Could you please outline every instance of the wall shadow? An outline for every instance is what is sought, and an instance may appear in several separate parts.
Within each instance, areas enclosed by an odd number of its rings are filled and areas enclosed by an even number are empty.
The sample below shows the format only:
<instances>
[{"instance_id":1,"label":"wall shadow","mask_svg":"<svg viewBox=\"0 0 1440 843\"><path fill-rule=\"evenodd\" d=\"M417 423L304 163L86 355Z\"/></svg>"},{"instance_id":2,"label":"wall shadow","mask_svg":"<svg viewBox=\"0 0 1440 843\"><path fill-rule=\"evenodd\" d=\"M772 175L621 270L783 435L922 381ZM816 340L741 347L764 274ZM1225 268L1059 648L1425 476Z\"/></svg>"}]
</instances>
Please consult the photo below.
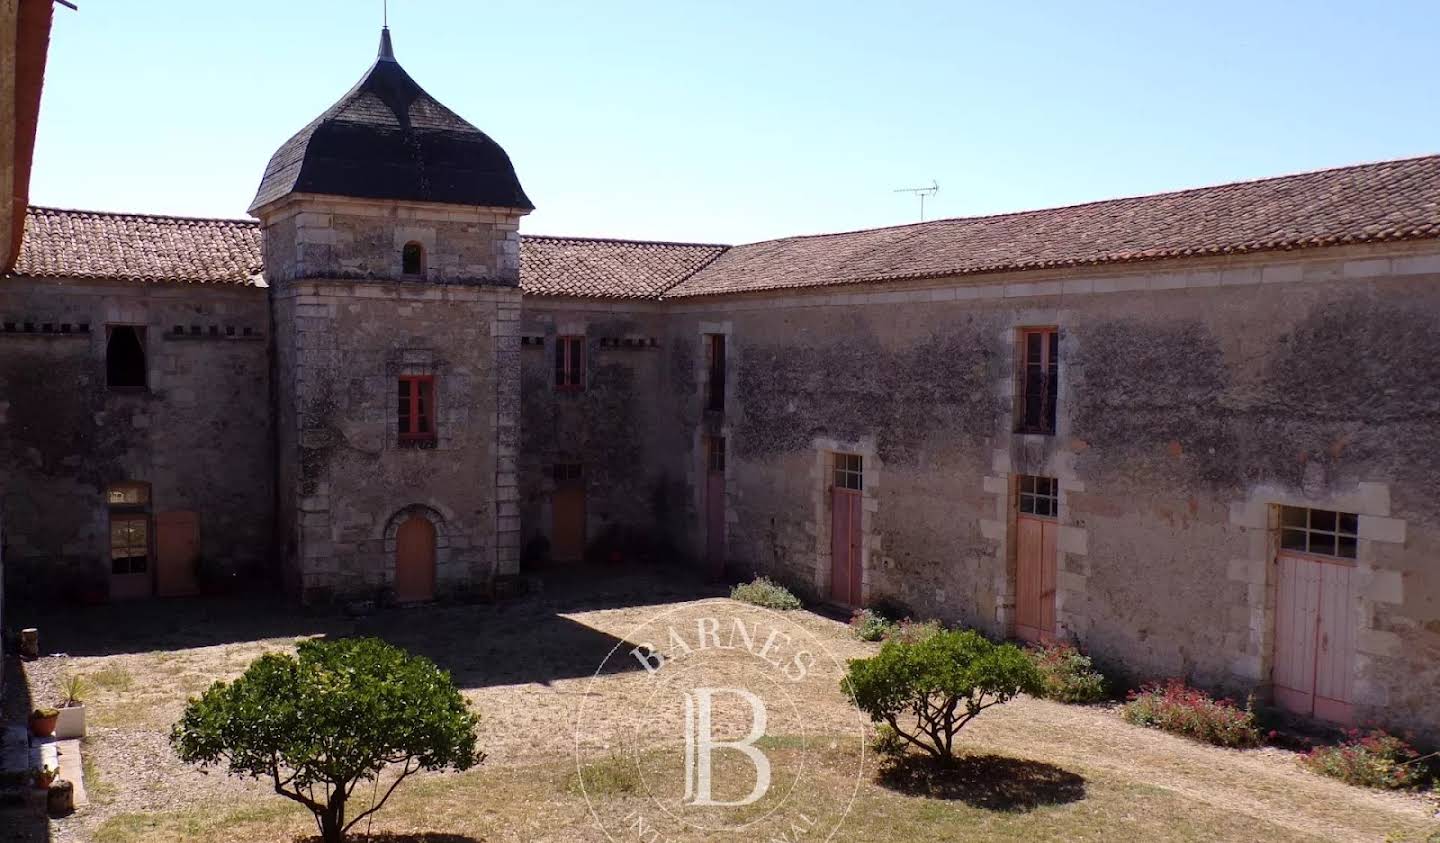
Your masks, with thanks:
<instances>
[{"instance_id":1,"label":"wall shadow","mask_svg":"<svg viewBox=\"0 0 1440 843\"><path fill-rule=\"evenodd\" d=\"M615 648L630 649L635 645L566 615L597 610L666 605L725 594L724 590L685 571L651 566L574 566L550 569L544 577L532 577L525 595L491 602L388 608L353 617L337 609L321 611L302 609L278 596L258 595L122 602L91 606L59 605L12 605L11 615L19 625L39 627L43 653L90 657L179 650L236 643L315 636L375 636L430 659L451 673L461 689L589 677L605 662L604 674L643 669L639 661L629 657L605 659Z\"/></svg>"},{"instance_id":2,"label":"wall shadow","mask_svg":"<svg viewBox=\"0 0 1440 843\"><path fill-rule=\"evenodd\" d=\"M1079 775L1047 763L990 754L961 756L946 764L927 756L910 754L883 762L877 774L876 783L887 789L910 796L959 801L973 807L991 810L1023 812L1043 806L1070 803L1084 798L1086 794L1085 779Z\"/></svg>"},{"instance_id":3,"label":"wall shadow","mask_svg":"<svg viewBox=\"0 0 1440 843\"><path fill-rule=\"evenodd\" d=\"M27 800L30 795L23 790L0 788L0 839L22 843L46 843L53 839L51 824L43 809ZM3 657L3 690L0 694L0 728L18 724L28 730L27 719L34 706L18 657L6 653Z\"/></svg>"}]
</instances>

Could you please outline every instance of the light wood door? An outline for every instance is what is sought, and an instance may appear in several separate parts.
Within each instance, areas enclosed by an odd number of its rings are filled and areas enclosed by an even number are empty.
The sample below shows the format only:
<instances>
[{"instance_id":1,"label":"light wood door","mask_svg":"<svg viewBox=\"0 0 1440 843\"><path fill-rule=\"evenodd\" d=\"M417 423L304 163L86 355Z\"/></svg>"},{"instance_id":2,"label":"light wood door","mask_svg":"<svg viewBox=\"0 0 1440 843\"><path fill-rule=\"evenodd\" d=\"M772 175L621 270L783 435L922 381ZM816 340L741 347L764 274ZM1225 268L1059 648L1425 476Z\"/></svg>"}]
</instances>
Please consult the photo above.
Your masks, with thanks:
<instances>
[{"instance_id":1,"label":"light wood door","mask_svg":"<svg viewBox=\"0 0 1440 843\"><path fill-rule=\"evenodd\" d=\"M582 561L584 555L586 532L586 512L585 489L581 483L557 486L552 497L552 560L570 562Z\"/></svg>"},{"instance_id":2,"label":"light wood door","mask_svg":"<svg viewBox=\"0 0 1440 843\"><path fill-rule=\"evenodd\" d=\"M1056 522L1050 519L1019 515L1017 521L1016 636L1027 641L1038 642L1053 639L1055 631L1056 549Z\"/></svg>"},{"instance_id":3,"label":"light wood door","mask_svg":"<svg viewBox=\"0 0 1440 843\"><path fill-rule=\"evenodd\" d=\"M191 511L176 511L156 514L155 521L156 586L158 594L163 597L190 596L199 593L197 565L199 557L199 514Z\"/></svg>"},{"instance_id":4,"label":"light wood door","mask_svg":"<svg viewBox=\"0 0 1440 843\"><path fill-rule=\"evenodd\" d=\"M862 599L862 580L863 574L861 541L862 493L856 490L832 487L832 549L831 598L834 602L847 606L859 606Z\"/></svg>"},{"instance_id":5,"label":"light wood door","mask_svg":"<svg viewBox=\"0 0 1440 843\"><path fill-rule=\"evenodd\" d=\"M436 575L436 532L429 520L419 515L412 515L398 527L396 538L396 555L395 588L397 600L402 603L427 601L434 598Z\"/></svg>"},{"instance_id":6,"label":"light wood door","mask_svg":"<svg viewBox=\"0 0 1440 843\"><path fill-rule=\"evenodd\" d=\"M1276 562L1278 571L1274 662L1272 676L1275 699L1280 706L1297 713L1339 723L1353 722L1352 701L1356 629L1353 566L1282 551Z\"/></svg>"}]
</instances>

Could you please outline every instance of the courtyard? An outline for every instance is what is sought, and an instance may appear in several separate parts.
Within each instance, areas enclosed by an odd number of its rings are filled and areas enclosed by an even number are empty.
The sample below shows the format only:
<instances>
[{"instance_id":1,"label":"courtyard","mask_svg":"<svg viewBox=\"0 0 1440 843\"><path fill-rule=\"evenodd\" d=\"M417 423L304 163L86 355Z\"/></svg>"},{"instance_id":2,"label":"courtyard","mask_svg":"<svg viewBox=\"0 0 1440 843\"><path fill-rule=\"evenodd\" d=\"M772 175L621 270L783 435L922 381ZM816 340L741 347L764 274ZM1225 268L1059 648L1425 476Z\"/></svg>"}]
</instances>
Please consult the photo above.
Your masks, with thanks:
<instances>
[{"instance_id":1,"label":"courtyard","mask_svg":"<svg viewBox=\"0 0 1440 843\"><path fill-rule=\"evenodd\" d=\"M278 599L246 598L141 602L61 610L36 619L47 656L25 665L25 680L35 701L53 698L67 675L82 674L90 686L90 733L84 744L88 807L47 827L11 827L9 839L73 841L246 841L303 839L314 833L307 812L270 792L266 784L188 767L174 757L166 738L188 698L217 680L234 678L261 653L292 648L298 638L371 634L430 658L450 673L481 717L480 741L488 760L469 772L418 776L402 788L359 839L454 841L604 841L593 815L621 819L650 797L627 783L581 791L576 782L576 716L583 703L587 722L602 722L632 704L645 672L622 664L593 676L608 654L638 625L661 613L692 617L725 592L677 574L650 569L614 568L548 578L545 590L503 603L378 611L361 617L296 613ZM840 757L813 770L819 792L836 807L855 795L846 819L833 839L1012 840L1428 840L1438 832L1427 797L1369 792L1300 770L1292 753L1281 749L1223 750L1124 724L1113 706L1070 706L1023 697L987 713L961 734L967 758L945 782L934 782L919 765L883 767L867 754L858 786ZM807 729L834 753L857 717L830 671L816 669L803 686ZM855 640L841 620L802 610L785 614L842 660L873 654L879 646ZM765 739L771 753L787 752L787 735L770 732Z\"/></svg>"}]
</instances>

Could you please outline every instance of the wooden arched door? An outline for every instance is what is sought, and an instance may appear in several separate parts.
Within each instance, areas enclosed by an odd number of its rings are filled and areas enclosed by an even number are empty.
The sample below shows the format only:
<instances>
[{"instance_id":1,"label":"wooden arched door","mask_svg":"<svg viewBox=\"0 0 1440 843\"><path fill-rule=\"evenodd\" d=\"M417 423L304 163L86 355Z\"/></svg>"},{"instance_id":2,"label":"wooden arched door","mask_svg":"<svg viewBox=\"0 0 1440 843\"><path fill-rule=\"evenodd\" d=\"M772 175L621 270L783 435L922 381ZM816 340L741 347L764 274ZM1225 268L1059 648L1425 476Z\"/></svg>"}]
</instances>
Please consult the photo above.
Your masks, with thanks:
<instances>
[{"instance_id":1,"label":"wooden arched door","mask_svg":"<svg viewBox=\"0 0 1440 843\"><path fill-rule=\"evenodd\" d=\"M436 530L429 520L419 514L411 515L399 525L396 535L395 592L398 601L403 603L426 601L434 599L436 559Z\"/></svg>"}]
</instances>

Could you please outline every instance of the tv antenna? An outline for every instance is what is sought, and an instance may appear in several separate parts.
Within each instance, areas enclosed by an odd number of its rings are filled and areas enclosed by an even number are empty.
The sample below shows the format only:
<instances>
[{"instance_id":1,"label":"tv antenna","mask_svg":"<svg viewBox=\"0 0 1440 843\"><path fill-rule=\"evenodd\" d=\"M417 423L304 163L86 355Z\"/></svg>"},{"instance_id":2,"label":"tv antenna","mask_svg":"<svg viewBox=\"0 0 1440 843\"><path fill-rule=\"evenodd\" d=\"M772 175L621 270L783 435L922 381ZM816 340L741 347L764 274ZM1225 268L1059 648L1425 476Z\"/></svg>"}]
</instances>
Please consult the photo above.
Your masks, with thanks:
<instances>
[{"instance_id":1,"label":"tv antenna","mask_svg":"<svg viewBox=\"0 0 1440 843\"><path fill-rule=\"evenodd\" d=\"M899 193L911 193L916 195L919 200L920 212L920 222L925 221L925 203L927 198L935 196L940 189L937 181L933 179L931 186L897 189L892 192Z\"/></svg>"}]
</instances>

